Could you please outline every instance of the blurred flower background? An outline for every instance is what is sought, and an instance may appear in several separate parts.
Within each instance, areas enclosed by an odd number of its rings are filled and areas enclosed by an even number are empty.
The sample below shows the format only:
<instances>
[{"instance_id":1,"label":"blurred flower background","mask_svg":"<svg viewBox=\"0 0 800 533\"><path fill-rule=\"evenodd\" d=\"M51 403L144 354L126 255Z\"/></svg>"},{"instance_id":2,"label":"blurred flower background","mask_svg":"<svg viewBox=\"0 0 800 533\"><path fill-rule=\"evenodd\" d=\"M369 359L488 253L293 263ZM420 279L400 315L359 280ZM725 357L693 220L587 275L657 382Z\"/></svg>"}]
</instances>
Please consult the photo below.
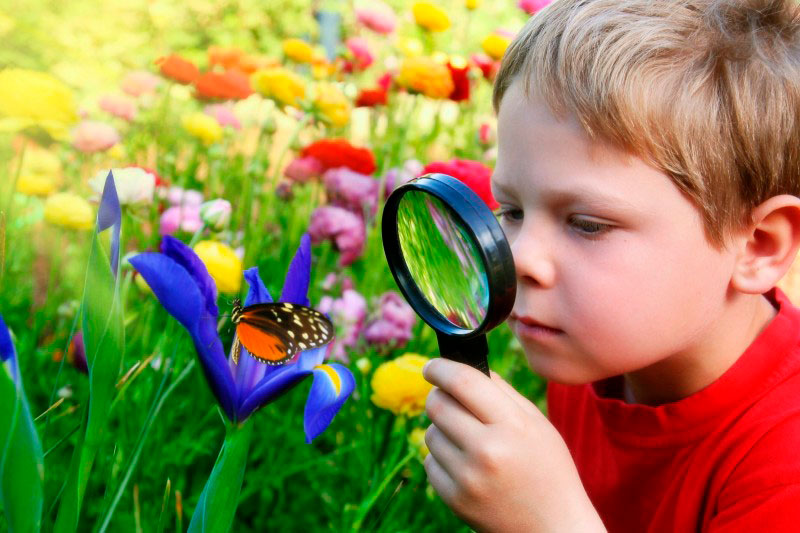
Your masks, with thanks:
<instances>
[{"instance_id":1,"label":"blurred flower background","mask_svg":"<svg viewBox=\"0 0 800 533\"><path fill-rule=\"evenodd\" d=\"M327 428L308 445L300 421L312 382L306 381L252 415L253 433L233 531L291 530L467 531L430 489L423 470L426 384L420 373L425 360L438 354L435 334L418 318L399 293L385 262L379 230L383 203L394 188L426 172L444 172L464 181L494 209L488 182L496 155L496 120L491 108L491 85L506 48L523 23L549 2L446 0L427 2L344 0L173 0L87 1L22 0L0 8L0 305L0 312L14 339L19 369L44 452L43 528L49 531L55 521L73 450L81 445L79 427L92 390L92 356L85 351L80 310L83 292L91 283L87 269L99 200L111 169L121 210L121 257L118 287L123 309L124 346L106 430L97 437L97 453L80 512L79 530L185 530L196 508L204 504L204 486L226 433L225 419L196 359L204 347L167 312L128 259L159 250L163 238L180 240L213 279L219 312L216 330L227 354L234 333L229 317L234 299L248 293L243 272L256 266L267 291L278 294L300 240L310 238L309 304L330 316L337 338L313 358L317 375L326 372L323 358L355 376L355 387ZM527 371L520 348L504 325L489 334L490 366L541 405L545 385Z\"/></svg>"}]
</instances>

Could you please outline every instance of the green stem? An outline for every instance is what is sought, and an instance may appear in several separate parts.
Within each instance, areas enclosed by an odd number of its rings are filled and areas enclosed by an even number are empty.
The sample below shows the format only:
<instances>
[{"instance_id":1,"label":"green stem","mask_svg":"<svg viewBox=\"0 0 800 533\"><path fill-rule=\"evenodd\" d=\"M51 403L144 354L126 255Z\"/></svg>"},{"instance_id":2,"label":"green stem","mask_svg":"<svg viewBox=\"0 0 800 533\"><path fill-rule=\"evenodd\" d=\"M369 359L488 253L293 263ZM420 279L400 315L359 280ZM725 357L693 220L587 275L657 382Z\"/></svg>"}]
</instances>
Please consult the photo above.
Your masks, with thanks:
<instances>
[{"instance_id":1,"label":"green stem","mask_svg":"<svg viewBox=\"0 0 800 533\"><path fill-rule=\"evenodd\" d=\"M194 511L188 530L189 533L205 532L224 533L231 529L244 477L248 452L253 433L254 424L248 420L240 424L228 424L224 443L211 474L201 495L197 506Z\"/></svg>"},{"instance_id":2,"label":"green stem","mask_svg":"<svg viewBox=\"0 0 800 533\"><path fill-rule=\"evenodd\" d=\"M360 530L367 515L370 510L391 481L397 474L408 462L412 458L417 454L416 450L411 449L392 469L385 477L378 486L361 506L358 512L358 516L355 521L352 528L354 530Z\"/></svg>"}]
</instances>

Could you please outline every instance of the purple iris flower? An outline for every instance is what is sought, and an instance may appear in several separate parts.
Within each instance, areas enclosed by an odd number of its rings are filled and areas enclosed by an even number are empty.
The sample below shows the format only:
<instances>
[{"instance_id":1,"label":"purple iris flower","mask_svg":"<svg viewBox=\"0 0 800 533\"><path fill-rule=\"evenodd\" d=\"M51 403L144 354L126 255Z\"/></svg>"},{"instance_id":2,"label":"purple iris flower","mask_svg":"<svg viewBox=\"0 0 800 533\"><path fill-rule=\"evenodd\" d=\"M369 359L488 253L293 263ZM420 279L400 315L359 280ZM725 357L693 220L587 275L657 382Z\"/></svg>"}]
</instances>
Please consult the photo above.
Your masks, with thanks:
<instances>
[{"instance_id":1,"label":"purple iris flower","mask_svg":"<svg viewBox=\"0 0 800 533\"><path fill-rule=\"evenodd\" d=\"M255 411L280 396L309 375L313 375L313 383L305 406L304 425L307 444L323 432L355 387L355 380L349 369L337 363L323 364L325 347L305 351L298 354L288 363L278 366L267 365L251 357L243 347L238 366L225 353L216 329L218 315L216 285L202 262L192 249L173 237L163 236L159 253L142 253L129 260L135 269L141 274L165 309L186 328L193 340L205 376L222 409L233 423L241 423ZM309 236L305 234L288 270L279 301L309 306L307 295L310 277L311 257ZM257 266L243 272L250 288L244 306L273 301L259 276Z\"/></svg>"},{"instance_id":2,"label":"purple iris flower","mask_svg":"<svg viewBox=\"0 0 800 533\"><path fill-rule=\"evenodd\" d=\"M8 329L1 315L0 316L0 362L5 364L8 372L14 382L19 386L20 384L20 378L15 349Z\"/></svg>"}]
</instances>

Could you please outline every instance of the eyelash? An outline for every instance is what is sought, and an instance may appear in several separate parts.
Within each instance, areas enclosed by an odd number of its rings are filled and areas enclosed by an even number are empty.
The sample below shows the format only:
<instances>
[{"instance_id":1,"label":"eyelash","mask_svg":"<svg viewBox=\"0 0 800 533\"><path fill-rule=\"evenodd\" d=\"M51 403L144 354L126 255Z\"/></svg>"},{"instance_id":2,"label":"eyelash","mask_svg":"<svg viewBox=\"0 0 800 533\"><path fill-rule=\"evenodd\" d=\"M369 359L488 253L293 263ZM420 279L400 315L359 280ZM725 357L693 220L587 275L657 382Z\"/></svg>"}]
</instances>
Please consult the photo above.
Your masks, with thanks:
<instances>
[{"instance_id":1,"label":"eyelash","mask_svg":"<svg viewBox=\"0 0 800 533\"><path fill-rule=\"evenodd\" d=\"M584 219L574 216L570 216L567 221L569 225L583 236L590 239L594 238L598 238L609 231L614 226ZM513 208L499 208L494 213L500 222L505 222L512 223L522 221L522 210Z\"/></svg>"}]
</instances>

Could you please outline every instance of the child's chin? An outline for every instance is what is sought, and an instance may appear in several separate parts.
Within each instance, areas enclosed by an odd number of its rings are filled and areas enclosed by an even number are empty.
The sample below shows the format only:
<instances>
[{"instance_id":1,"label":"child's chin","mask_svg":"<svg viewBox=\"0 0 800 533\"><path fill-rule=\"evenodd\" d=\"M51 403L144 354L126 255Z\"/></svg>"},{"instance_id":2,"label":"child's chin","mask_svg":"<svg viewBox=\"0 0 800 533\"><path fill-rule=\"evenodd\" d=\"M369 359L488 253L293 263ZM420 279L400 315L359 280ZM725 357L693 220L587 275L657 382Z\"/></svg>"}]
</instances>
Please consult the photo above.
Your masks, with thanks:
<instances>
[{"instance_id":1,"label":"child's chin","mask_svg":"<svg viewBox=\"0 0 800 533\"><path fill-rule=\"evenodd\" d=\"M555 359L538 355L527 355L526 357L530 368L536 374L548 381L566 385L582 385L596 381L600 378L594 376L585 370L560 360Z\"/></svg>"}]
</instances>

